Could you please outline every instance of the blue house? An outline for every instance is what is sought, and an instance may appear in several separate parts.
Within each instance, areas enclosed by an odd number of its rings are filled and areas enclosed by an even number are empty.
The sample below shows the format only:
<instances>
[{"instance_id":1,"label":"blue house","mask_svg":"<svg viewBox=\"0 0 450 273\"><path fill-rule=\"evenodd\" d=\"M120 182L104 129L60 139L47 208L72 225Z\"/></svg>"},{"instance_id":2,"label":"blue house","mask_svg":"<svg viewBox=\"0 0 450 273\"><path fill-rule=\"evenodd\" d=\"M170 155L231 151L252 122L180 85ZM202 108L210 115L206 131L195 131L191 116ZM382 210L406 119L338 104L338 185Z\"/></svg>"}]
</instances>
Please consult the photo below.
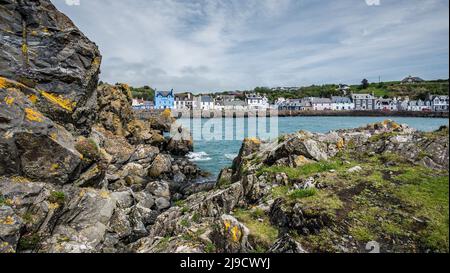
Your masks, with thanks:
<instances>
[{"instance_id":1,"label":"blue house","mask_svg":"<svg viewBox=\"0 0 450 273\"><path fill-rule=\"evenodd\" d=\"M154 108L157 109L173 109L174 107L174 102L175 98L173 89L170 91L157 91L155 94L155 104Z\"/></svg>"}]
</instances>

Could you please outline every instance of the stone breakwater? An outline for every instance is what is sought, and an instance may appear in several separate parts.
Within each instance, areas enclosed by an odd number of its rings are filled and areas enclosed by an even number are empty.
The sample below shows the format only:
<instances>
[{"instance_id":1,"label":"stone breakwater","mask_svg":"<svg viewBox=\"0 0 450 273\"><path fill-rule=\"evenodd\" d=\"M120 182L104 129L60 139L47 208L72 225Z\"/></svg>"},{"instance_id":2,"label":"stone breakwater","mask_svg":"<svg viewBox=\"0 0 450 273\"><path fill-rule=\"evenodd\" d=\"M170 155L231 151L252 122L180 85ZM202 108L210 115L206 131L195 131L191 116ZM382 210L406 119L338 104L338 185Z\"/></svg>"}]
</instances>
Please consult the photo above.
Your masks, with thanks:
<instances>
[{"instance_id":1,"label":"stone breakwater","mask_svg":"<svg viewBox=\"0 0 450 273\"><path fill-rule=\"evenodd\" d=\"M200 110L188 111L172 110L172 116L176 118L203 118L207 119L212 118L228 118L267 117L282 117L311 116L311 117L318 116L324 116L349 117L353 116L358 117L414 117L437 118L449 118L449 112L422 112L400 111L323 111L299 111L277 110L259 110L261 111L254 110L250 111L232 110L227 111L217 110ZM162 112L162 110L135 110L135 113L138 118L145 120Z\"/></svg>"}]
</instances>

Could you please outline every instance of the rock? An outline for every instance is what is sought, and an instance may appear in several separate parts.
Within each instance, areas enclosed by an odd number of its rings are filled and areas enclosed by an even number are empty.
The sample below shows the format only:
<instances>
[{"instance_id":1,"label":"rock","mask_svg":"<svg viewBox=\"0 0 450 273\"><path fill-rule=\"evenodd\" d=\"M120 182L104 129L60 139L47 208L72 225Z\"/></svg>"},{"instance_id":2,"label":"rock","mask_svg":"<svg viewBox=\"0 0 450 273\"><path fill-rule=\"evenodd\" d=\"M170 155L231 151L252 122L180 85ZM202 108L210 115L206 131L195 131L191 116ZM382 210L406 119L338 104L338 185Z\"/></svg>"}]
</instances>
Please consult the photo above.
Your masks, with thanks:
<instances>
[{"instance_id":1,"label":"rock","mask_svg":"<svg viewBox=\"0 0 450 273\"><path fill-rule=\"evenodd\" d=\"M134 118L131 105L132 95L131 97L131 92L128 86L123 84L119 84L115 86L105 84L98 87L99 122L104 128L118 136L126 137L130 134L127 130L128 123L130 123Z\"/></svg>"},{"instance_id":2,"label":"rock","mask_svg":"<svg viewBox=\"0 0 450 273\"><path fill-rule=\"evenodd\" d=\"M183 156L193 151L193 140L189 130L180 126L176 129L173 125L172 128L171 132L172 136L168 143L166 148L171 154L179 156Z\"/></svg>"},{"instance_id":3,"label":"rock","mask_svg":"<svg viewBox=\"0 0 450 273\"><path fill-rule=\"evenodd\" d=\"M100 126L95 126L92 128L91 139L96 141L97 145L105 150L112 157L111 164L115 164L120 166L126 162L129 161L135 150L132 145L129 144L125 137L116 135Z\"/></svg>"},{"instance_id":4,"label":"rock","mask_svg":"<svg viewBox=\"0 0 450 273\"><path fill-rule=\"evenodd\" d=\"M241 223L235 218L229 215L222 215L220 219L216 223L216 227L211 234L211 239L216 247L218 252L227 253L245 253L251 251L251 246L248 241L249 229Z\"/></svg>"},{"instance_id":5,"label":"rock","mask_svg":"<svg viewBox=\"0 0 450 273\"><path fill-rule=\"evenodd\" d=\"M16 251L16 247L19 241L20 235L20 231L23 225L22 219L16 215L11 207L7 206L0 206L0 253L12 253Z\"/></svg>"},{"instance_id":6,"label":"rock","mask_svg":"<svg viewBox=\"0 0 450 273\"><path fill-rule=\"evenodd\" d=\"M168 199L170 198L170 190L169 185L167 182L161 181L156 181L148 184L145 191L151 194L156 197L162 197Z\"/></svg>"},{"instance_id":7,"label":"rock","mask_svg":"<svg viewBox=\"0 0 450 273\"><path fill-rule=\"evenodd\" d=\"M21 173L28 178L58 184L64 184L70 182L76 175L77 169L81 161L81 154L74 148L75 142L71 134L62 127L56 124L51 120L46 117L34 107L33 103L21 92L14 88L0 89L0 175Z\"/></svg>"},{"instance_id":8,"label":"rock","mask_svg":"<svg viewBox=\"0 0 450 273\"><path fill-rule=\"evenodd\" d=\"M353 167L347 170L348 173L354 173L361 172L363 170L362 167L358 166L354 166L356 167Z\"/></svg>"},{"instance_id":9,"label":"rock","mask_svg":"<svg viewBox=\"0 0 450 273\"><path fill-rule=\"evenodd\" d=\"M141 164L145 164L150 163L153 161L156 156L156 155L160 153L160 150L156 147L148 145L140 145L138 146L137 146L135 151L132 155L129 161L132 162L136 162Z\"/></svg>"},{"instance_id":10,"label":"rock","mask_svg":"<svg viewBox=\"0 0 450 273\"><path fill-rule=\"evenodd\" d=\"M148 175L153 178L159 178L162 174L171 172L171 159L169 155L162 154L158 154L154 160L153 161L148 171Z\"/></svg>"},{"instance_id":11,"label":"rock","mask_svg":"<svg viewBox=\"0 0 450 273\"><path fill-rule=\"evenodd\" d=\"M294 254L303 253L307 253L300 244L292 238L289 234L285 234L279 239L275 242L273 246L269 249L268 253L285 253Z\"/></svg>"},{"instance_id":12,"label":"rock","mask_svg":"<svg viewBox=\"0 0 450 273\"><path fill-rule=\"evenodd\" d=\"M169 208L171 204L168 198L160 197L156 199L155 203L157 208L161 211Z\"/></svg>"},{"instance_id":13,"label":"rock","mask_svg":"<svg viewBox=\"0 0 450 273\"><path fill-rule=\"evenodd\" d=\"M87 133L89 127L95 119L96 113L96 89L100 69L101 57L96 45L92 42L73 24L71 20L57 10L49 0L24 1L4 0L0 12L0 72L0 76L17 81L40 92L36 97L36 106L39 111L53 120L69 128L71 124L81 132Z\"/></svg>"},{"instance_id":14,"label":"rock","mask_svg":"<svg viewBox=\"0 0 450 273\"><path fill-rule=\"evenodd\" d=\"M232 169L233 171L233 181L235 182L241 179L243 164L244 160L245 162L245 157L247 157L252 154L256 152L260 149L262 143L259 139L253 138L246 138L243 143L241 147L240 151L238 155L233 161Z\"/></svg>"}]
</instances>

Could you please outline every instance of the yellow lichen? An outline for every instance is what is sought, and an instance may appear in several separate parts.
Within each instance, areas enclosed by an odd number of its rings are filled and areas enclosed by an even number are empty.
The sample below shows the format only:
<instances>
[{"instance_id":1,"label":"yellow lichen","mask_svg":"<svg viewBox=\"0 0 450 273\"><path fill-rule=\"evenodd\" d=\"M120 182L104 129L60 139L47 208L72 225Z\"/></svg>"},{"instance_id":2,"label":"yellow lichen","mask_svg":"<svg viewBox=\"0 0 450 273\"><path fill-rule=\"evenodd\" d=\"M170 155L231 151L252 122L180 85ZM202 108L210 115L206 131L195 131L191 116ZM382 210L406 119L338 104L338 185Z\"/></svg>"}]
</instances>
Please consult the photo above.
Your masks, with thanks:
<instances>
[{"instance_id":1,"label":"yellow lichen","mask_svg":"<svg viewBox=\"0 0 450 273\"><path fill-rule=\"evenodd\" d=\"M53 132L49 134L50 138L55 141L57 141L58 137L57 133L55 132Z\"/></svg>"},{"instance_id":2,"label":"yellow lichen","mask_svg":"<svg viewBox=\"0 0 450 273\"><path fill-rule=\"evenodd\" d=\"M0 220L0 224L7 225L13 225L15 222L14 218L10 216L8 216L4 219Z\"/></svg>"},{"instance_id":3,"label":"yellow lichen","mask_svg":"<svg viewBox=\"0 0 450 273\"><path fill-rule=\"evenodd\" d=\"M26 118L30 121L38 122L42 122L43 120L43 115L40 113L30 108L25 108Z\"/></svg>"},{"instance_id":4,"label":"yellow lichen","mask_svg":"<svg viewBox=\"0 0 450 273\"><path fill-rule=\"evenodd\" d=\"M86 192L86 190L84 189L82 189L79 194L80 199L81 198L85 196Z\"/></svg>"},{"instance_id":5,"label":"yellow lichen","mask_svg":"<svg viewBox=\"0 0 450 273\"><path fill-rule=\"evenodd\" d=\"M14 101L15 99L11 97L7 96L4 100L7 105L11 105Z\"/></svg>"},{"instance_id":6,"label":"yellow lichen","mask_svg":"<svg viewBox=\"0 0 450 273\"><path fill-rule=\"evenodd\" d=\"M0 77L0 88L5 88L7 87L7 83L8 83L6 79L2 77Z\"/></svg>"},{"instance_id":7,"label":"yellow lichen","mask_svg":"<svg viewBox=\"0 0 450 273\"><path fill-rule=\"evenodd\" d=\"M60 208L60 205L57 203L49 203L48 207L49 207L50 210L55 210Z\"/></svg>"},{"instance_id":8,"label":"yellow lichen","mask_svg":"<svg viewBox=\"0 0 450 273\"><path fill-rule=\"evenodd\" d=\"M170 109L165 109L161 114L164 118L168 118L171 117L172 114Z\"/></svg>"},{"instance_id":9,"label":"yellow lichen","mask_svg":"<svg viewBox=\"0 0 450 273\"><path fill-rule=\"evenodd\" d=\"M23 44L22 47L22 52L23 54L27 54L28 50L28 48L27 44Z\"/></svg>"},{"instance_id":10,"label":"yellow lichen","mask_svg":"<svg viewBox=\"0 0 450 273\"><path fill-rule=\"evenodd\" d=\"M345 143L344 139L341 138L337 143L336 145L338 150L342 150L344 148L345 144Z\"/></svg>"},{"instance_id":11,"label":"yellow lichen","mask_svg":"<svg viewBox=\"0 0 450 273\"><path fill-rule=\"evenodd\" d=\"M259 145L261 144L261 141L259 139L252 137L254 138L248 138L244 141L249 142L250 142L254 144Z\"/></svg>"},{"instance_id":12,"label":"yellow lichen","mask_svg":"<svg viewBox=\"0 0 450 273\"><path fill-rule=\"evenodd\" d=\"M224 223L225 231L228 232L231 226L231 223L227 220L225 220Z\"/></svg>"},{"instance_id":13,"label":"yellow lichen","mask_svg":"<svg viewBox=\"0 0 450 273\"><path fill-rule=\"evenodd\" d=\"M41 91L42 96L44 97L51 102L70 112L73 112L73 107L76 105L68 99L66 99L61 96L56 95L49 93L45 91Z\"/></svg>"},{"instance_id":14,"label":"yellow lichen","mask_svg":"<svg viewBox=\"0 0 450 273\"><path fill-rule=\"evenodd\" d=\"M95 57L92 63L92 65L98 66L100 64L101 58L100 57L96 57L96 59Z\"/></svg>"},{"instance_id":15,"label":"yellow lichen","mask_svg":"<svg viewBox=\"0 0 450 273\"><path fill-rule=\"evenodd\" d=\"M36 95L32 94L33 95L29 95L28 98L33 104L37 104L36 103L38 99Z\"/></svg>"},{"instance_id":16,"label":"yellow lichen","mask_svg":"<svg viewBox=\"0 0 450 273\"><path fill-rule=\"evenodd\" d=\"M29 183L30 181L30 180L24 177L20 176L15 176L11 178L11 181L17 183Z\"/></svg>"},{"instance_id":17,"label":"yellow lichen","mask_svg":"<svg viewBox=\"0 0 450 273\"><path fill-rule=\"evenodd\" d=\"M234 226L231 230L232 239L235 243L239 242L241 237L241 233L240 229L236 226Z\"/></svg>"},{"instance_id":18,"label":"yellow lichen","mask_svg":"<svg viewBox=\"0 0 450 273\"><path fill-rule=\"evenodd\" d=\"M110 193L107 191L100 191L100 196L104 199L108 199L110 197Z\"/></svg>"},{"instance_id":19,"label":"yellow lichen","mask_svg":"<svg viewBox=\"0 0 450 273\"><path fill-rule=\"evenodd\" d=\"M51 165L51 171L55 171L59 169L60 165L59 167L59 164L55 163Z\"/></svg>"}]
</instances>

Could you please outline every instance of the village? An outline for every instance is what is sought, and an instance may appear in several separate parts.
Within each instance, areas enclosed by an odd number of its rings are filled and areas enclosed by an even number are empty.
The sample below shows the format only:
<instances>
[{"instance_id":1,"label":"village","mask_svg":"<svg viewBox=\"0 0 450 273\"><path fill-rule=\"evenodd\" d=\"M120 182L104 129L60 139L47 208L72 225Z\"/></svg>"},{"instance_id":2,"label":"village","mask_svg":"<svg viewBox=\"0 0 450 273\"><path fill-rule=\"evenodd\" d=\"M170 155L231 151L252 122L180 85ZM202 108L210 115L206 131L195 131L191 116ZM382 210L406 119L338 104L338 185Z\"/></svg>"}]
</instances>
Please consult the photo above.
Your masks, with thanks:
<instances>
[{"instance_id":1,"label":"village","mask_svg":"<svg viewBox=\"0 0 450 273\"><path fill-rule=\"evenodd\" d=\"M373 93L352 93L349 85L343 84L338 84L337 91L343 95L338 96L322 97L286 98L280 97L273 101L271 101L263 94L252 92L239 92L224 94L209 94L195 95L189 92L175 94L174 90L168 91L155 91L154 101L148 101L137 98L133 99L133 109L138 110L160 110L169 109L177 111L187 111L191 110L210 111L262 111L269 110L292 111L374 111L395 112L399 111L406 112L449 112L449 95L428 95L426 99L422 100L414 100L407 96L390 98L378 97ZM417 77L413 77L409 76L400 83L406 85L420 82L424 80ZM289 91L295 87L283 88L271 88L273 92L282 91Z\"/></svg>"}]
</instances>

